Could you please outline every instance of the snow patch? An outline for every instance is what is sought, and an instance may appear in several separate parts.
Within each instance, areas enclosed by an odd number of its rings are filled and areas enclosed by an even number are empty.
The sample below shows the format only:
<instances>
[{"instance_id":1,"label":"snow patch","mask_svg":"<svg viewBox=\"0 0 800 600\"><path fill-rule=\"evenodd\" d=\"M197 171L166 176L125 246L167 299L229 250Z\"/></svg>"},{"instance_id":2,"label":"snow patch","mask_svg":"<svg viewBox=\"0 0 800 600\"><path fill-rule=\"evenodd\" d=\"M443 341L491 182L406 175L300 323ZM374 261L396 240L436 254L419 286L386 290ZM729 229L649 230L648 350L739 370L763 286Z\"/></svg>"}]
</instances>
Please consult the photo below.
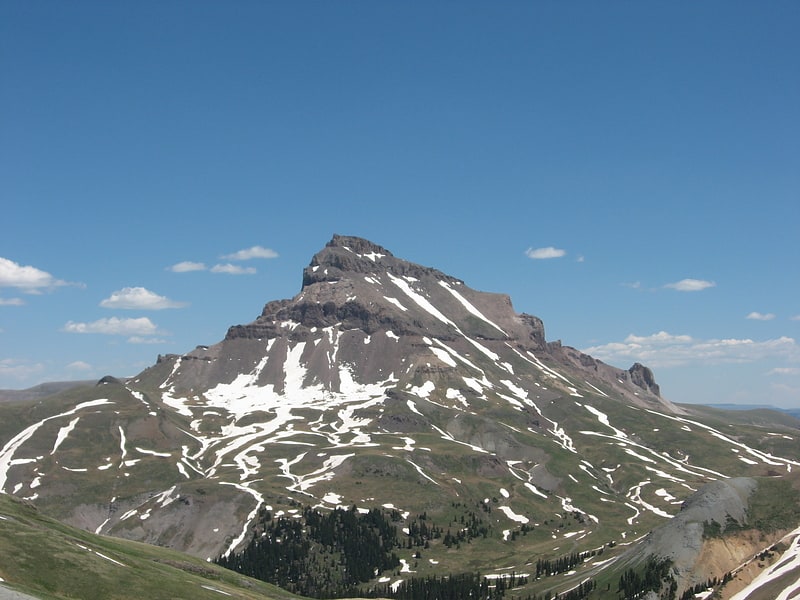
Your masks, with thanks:
<instances>
[{"instance_id":1,"label":"snow patch","mask_svg":"<svg viewBox=\"0 0 800 600\"><path fill-rule=\"evenodd\" d=\"M529 519L523 515L518 514L513 511L510 507L505 506L501 506L497 508L504 513L508 518L516 522L520 523L525 524L529 523Z\"/></svg>"},{"instance_id":2,"label":"snow patch","mask_svg":"<svg viewBox=\"0 0 800 600\"><path fill-rule=\"evenodd\" d=\"M67 425L61 428L60 429L57 435L57 437L52 450L50 454L53 455L67 437L69 433L73 431L78 422L81 417L76 417Z\"/></svg>"},{"instance_id":3,"label":"snow patch","mask_svg":"<svg viewBox=\"0 0 800 600\"><path fill-rule=\"evenodd\" d=\"M385 296L383 297L389 302L394 305L398 308L403 311L408 311L408 310L397 298Z\"/></svg>"}]
</instances>

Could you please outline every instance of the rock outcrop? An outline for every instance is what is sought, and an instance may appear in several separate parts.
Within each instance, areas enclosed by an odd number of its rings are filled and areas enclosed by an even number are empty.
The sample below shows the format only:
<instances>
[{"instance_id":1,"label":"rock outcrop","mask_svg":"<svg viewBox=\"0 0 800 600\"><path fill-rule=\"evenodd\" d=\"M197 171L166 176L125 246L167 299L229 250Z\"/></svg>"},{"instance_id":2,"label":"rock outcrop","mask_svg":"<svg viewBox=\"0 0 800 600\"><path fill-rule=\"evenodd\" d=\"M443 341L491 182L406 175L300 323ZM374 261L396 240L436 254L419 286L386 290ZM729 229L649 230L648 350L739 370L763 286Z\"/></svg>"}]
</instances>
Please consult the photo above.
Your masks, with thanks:
<instances>
[{"instance_id":1,"label":"rock outcrop","mask_svg":"<svg viewBox=\"0 0 800 600\"><path fill-rule=\"evenodd\" d=\"M657 396L660 396L660 389L650 368L647 367L637 362L628 371L630 374L631 380L634 384L646 391L650 392Z\"/></svg>"}]
</instances>

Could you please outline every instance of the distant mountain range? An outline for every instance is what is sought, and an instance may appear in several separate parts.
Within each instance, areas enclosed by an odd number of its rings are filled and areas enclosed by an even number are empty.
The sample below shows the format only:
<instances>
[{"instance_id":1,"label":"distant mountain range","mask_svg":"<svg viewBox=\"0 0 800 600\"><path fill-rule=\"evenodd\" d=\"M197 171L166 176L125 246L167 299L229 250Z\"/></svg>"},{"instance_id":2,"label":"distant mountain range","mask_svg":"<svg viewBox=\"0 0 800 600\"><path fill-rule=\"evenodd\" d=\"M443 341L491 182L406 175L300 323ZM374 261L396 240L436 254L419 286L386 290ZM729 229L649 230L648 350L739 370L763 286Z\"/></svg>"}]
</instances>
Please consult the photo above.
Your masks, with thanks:
<instances>
[{"instance_id":1,"label":"distant mountain range","mask_svg":"<svg viewBox=\"0 0 800 600\"><path fill-rule=\"evenodd\" d=\"M800 418L800 408L782 408L769 405L739 404L732 404L718 403L716 404L708 404L708 406L725 410L760 410L764 409L782 412L790 415L796 418Z\"/></svg>"},{"instance_id":2,"label":"distant mountain range","mask_svg":"<svg viewBox=\"0 0 800 600\"><path fill-rule=\"evenodd\" d=\"M71 388L95 384L95 381L88 380L77 381L45 382L29 388L20 390L15 390L11 389L5 390L0 390L0 402L14 402L34 400L62 392Z\"/></svg>"},{"instance_id":3,"label":"distant mountain range","mask_svg":"<svg viewBox=\"0 0 800 600\"><path fill-rule=\"evenodd\" d=\"M440 585L442 576L471 573L490 577L509 597L546 597L557 593L590 598L692 597L695 589L714 587L723 598L753 584L752 600L774 593L774 578L766 588L755 577L777 561L790 566L800 518L798 420L774 410L745 411L675 404L662 397L652 371L639 363L621 370L558 342L548 342L540 318L515 312L509 296L472 290L461 279L393 256L388 250L360 237L335 236L304 268L302 290L292 299L269 301L254 322L231 327L219 343L164 357L135 377L70 387L55 394L4 401L0 407L0 490L34 503L41 512L88 531L166 546L260 576L301 594L398 594L415 586ZM465 576L447 581L466 586L473 580Z\"/></svg>"}]
</instances>

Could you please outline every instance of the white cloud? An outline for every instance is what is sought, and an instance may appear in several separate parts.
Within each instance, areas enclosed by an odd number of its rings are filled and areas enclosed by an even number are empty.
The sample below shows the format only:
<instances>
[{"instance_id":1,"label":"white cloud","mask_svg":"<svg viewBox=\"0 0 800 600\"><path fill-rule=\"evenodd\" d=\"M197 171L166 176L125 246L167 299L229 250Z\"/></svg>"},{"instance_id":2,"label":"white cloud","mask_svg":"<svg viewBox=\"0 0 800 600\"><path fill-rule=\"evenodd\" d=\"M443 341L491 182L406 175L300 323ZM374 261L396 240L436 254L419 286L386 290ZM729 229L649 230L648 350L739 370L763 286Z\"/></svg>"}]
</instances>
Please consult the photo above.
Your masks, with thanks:
<instances>
[{"instance_id":1,"label":"white cloud","mask_svg":"<svg viewBox=\"0 0 800 600\"><path fill-rule=\"evenodd\" d=\"M100 306L105 308L126 309L157 310L173 308L180 308L188 305L183 302L179 302L168 299L142 287L125 287L123 289L113 292L110 297L101 301Z\"/></svg>"},{"instance_id":2,"label":"white cloud","mask_svg":"<svg viewBox=\"0 0 800 600\"><path fill-rule=\"evenodd\" d=\"M202 262L182 261L171 266L166 269L178 273L197 271L203 271L207 269L206 265Z\"/></svg>"},{"instance_id":3,"label":"white cloud","mask_svg":"<svg viewBox=\"0 0 800 600\"><path fill-rule=\"evenodd\" d=\"M145 336L151 336L159 333L157 326L147 317L121 319L116 317L105 318L89 323L83 323L70 321L64 326L63 331L70 333L90 333L112 335Z\"/></svg>"},{"instance_id":4,"label":"white cloud","mask_svg":"<svg viewBox=\"0 0 800 600\"><path fill-rule=\"evenodd\" d=\"M647 336L637 336L631 333L625 340L626 343L642 345L652 344L657 345L682 344L690 343L693 341L690 335L673 335L664 331L663 331Z\"/></svg>"},{"instance_id":5,"label":"white cloud","mask_svg":"<svg viewBox=\"0 0 800 600\"><path fill-rule=\"evenodd\" d=\"M71 370L80 371L91 371L93 367L90 364L83 361L75 361L67 365L67 369Z\"/></svg>"},{"instance_id":6,"label":"white cloud","mask_svg":"<svg viewBox=\"0 0 800 600\"><path fill-rule=\"evenodd\" d=\"M701 280L688 278L677 282L667 284L663 287L674 289L678 291L688 292L699 291L716 286L716 283L711 281Z\"/></svg>"},{"instance_id":7,"label":"white cloud","mask_svg":"<svg viewBox=\"0 0 800 600\"><path fill-rule=\"evenodd\" d=\"M21 306L25 304L24 300L20 298L0 298L0 306Z\"/></svg>"},{"instance_id":8,"label":"white cloud","mask_svg":"<svg viewBox=\"0 0 800 600\"><path fill-rule=\"evenodd\" d=\"M254 259L258 258L263 259L270 259L278 257L278 253L271 249L260 246L253 246L253 247L235 252L230 254L222 255L220 258L227 260L234 260L238 261Z\"/></svg>"},{"instance_id":9,"label":"white cloud","mask_svg":"<svg viewBox=\"0 0 800 600\"><path fill-rule=\"evenodd\" d=\"M28 363L24 361L16 359L0 359L0 377L5 378L7 377L20 380L24 380L32 376L40 373L44 371L44 365L40 363Z\"/></svg>"},{"instance_id":10,"label":"white cloud","mask_svg":"<svg viewBox=\"0 0 800 600\"><path fill-rule=\"evenodd\" d=\"M796 321L800 321L800 315L795 315L790 318L790 320Z\"/></svg>"},{"instance_id":11,"label":"white cloud","mask_svg":"<svg viewBox=\"0 0 800 600\"><path fill-rule=\"evenodd\" d=\"M204 262L183 261L166 268L167 270L178 273L209 270L213 273L223 273L237 275L255 274L257 272L255 268L249 267L246 268L230 264L217 264L209 269ZM243 249L233 253L222 255L220 258L233 261L242 261L254 259L271 259L280 256L274 250L257 245L246 249Z\"/></svg>"},{"instance_id":12,"label":"white cloud","mask_svg":"<svg viewBox=\"0 0 800 600\"><path fill-rule=\"evenodd\" d=\"M780 367L778 368L773 368L766 374L771 375L800 375L800 367Z\"/></svg>"},{"instance_id":13,"label":"white cloud","mask_svg":"<svg viewBox=\"0 0 800 600\"><path fill-rule=\"evenodd\" d=\"M537 249L529 248L525 253L530 259L548 259L564 257L567 251L550 246L548 247L538 248Z\"/></svg>"},{"instance_id":14,"label":"white cloud","mask_svg":"<svg viewBox=\"0 0 800 600\"><path fill-rule=\"evenodd\" d=\"M17 288L29 293L37 293L43 290L51 289L60 286L67 285L67 282L56 279L50 274L32 266L23 266L6 258L0 257L0 287L10 287Z\"/></svg>"},{"instance_id":15,"label":"white cloud","mask_svg":"<svg viewBox=\"0 0 800 600\"><path fill-rule=\"evenodd\" d=\"M132 344L159 344L168 343L168 340L163 339L159 338L150 338L139 336L131 336L127 341Z\"/></svg>"},{"instance_id":16,"label":"white cloud","mask_svg":"<svg viewBox=\"0 0 800 600\"><path fill-rule=\"evenodd\" d=\"M776 315L770 313L763 314L755 311L750 313L746 317L746 319L753 320L766 321L774 319Z\"/></svg>"},{"instance_id":17,"label":"white cloud","mask_svg":"<svg viewBox=\"0 0 800 600\"><path fill-rule=\"evenodd\" d=\"M651 367L672 367L676 366L733 363L746 363L766 359L800 360L800 347L793 338L785 337L761 341L756 341L749 339L696 339L688 335L673 335L662 331L653 335L643 336L629 335L623 342L615 342L586 348L584 352L611 364L625 364L631 362L640 362Z\"/></svg>"},{"instance_id":18,"label":"white cloud","mask_svg":"<svg viewBox=\"0 0 800 600\"><path fill-rule=\"evenodd\" d=\"M226 264L218 264L211 268L211 273L221 273L235 275L247 275L254 274L258 271L252 267L242 267L228 263Z\"/></svg>"}]
</instances>

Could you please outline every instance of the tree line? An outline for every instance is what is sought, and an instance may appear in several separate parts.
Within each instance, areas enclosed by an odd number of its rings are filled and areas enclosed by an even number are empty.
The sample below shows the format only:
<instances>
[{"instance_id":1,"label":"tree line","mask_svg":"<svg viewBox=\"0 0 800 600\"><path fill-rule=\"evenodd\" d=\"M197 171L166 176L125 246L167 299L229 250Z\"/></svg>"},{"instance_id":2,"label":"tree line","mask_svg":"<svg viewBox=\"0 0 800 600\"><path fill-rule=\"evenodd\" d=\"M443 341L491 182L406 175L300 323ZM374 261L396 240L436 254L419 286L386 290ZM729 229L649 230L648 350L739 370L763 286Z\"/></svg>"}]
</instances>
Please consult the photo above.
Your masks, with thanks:
<instances>
[{"instance_id":1,"label":"tree line","mask_svg":"<svg viewBox=\"0 0 800 600\"><path fill-rule=\"evenodd\" d=\"M217 564L255 578L272 583L297 594L319 598L332 598L359 594L358 586L371 580L378 573L399 567L400 563L394 550L400 546L396 528L378 508L361 514L354 506L348 510L338 508L325 514L306 506L299 518L280 517L274 520L269 512L263 514L254 537L242 551L217 558Z\"/></svg>"},{"instance_id":2,"label":"tree line","mask_svg":"<svg viewBox=\"0 0 800 600\"><path fill-rule=\"evenodd\" d=\"M658 560L651 556L647 560L642 570L627 569L620 577L618 590L621 594L620 599L625 600L635 600L643 597L645 593L651 591L659 594L663 600L675 600L677 592L677 583L671 573L671 561L667 559Z\"/></svg>"}]
</instances>

